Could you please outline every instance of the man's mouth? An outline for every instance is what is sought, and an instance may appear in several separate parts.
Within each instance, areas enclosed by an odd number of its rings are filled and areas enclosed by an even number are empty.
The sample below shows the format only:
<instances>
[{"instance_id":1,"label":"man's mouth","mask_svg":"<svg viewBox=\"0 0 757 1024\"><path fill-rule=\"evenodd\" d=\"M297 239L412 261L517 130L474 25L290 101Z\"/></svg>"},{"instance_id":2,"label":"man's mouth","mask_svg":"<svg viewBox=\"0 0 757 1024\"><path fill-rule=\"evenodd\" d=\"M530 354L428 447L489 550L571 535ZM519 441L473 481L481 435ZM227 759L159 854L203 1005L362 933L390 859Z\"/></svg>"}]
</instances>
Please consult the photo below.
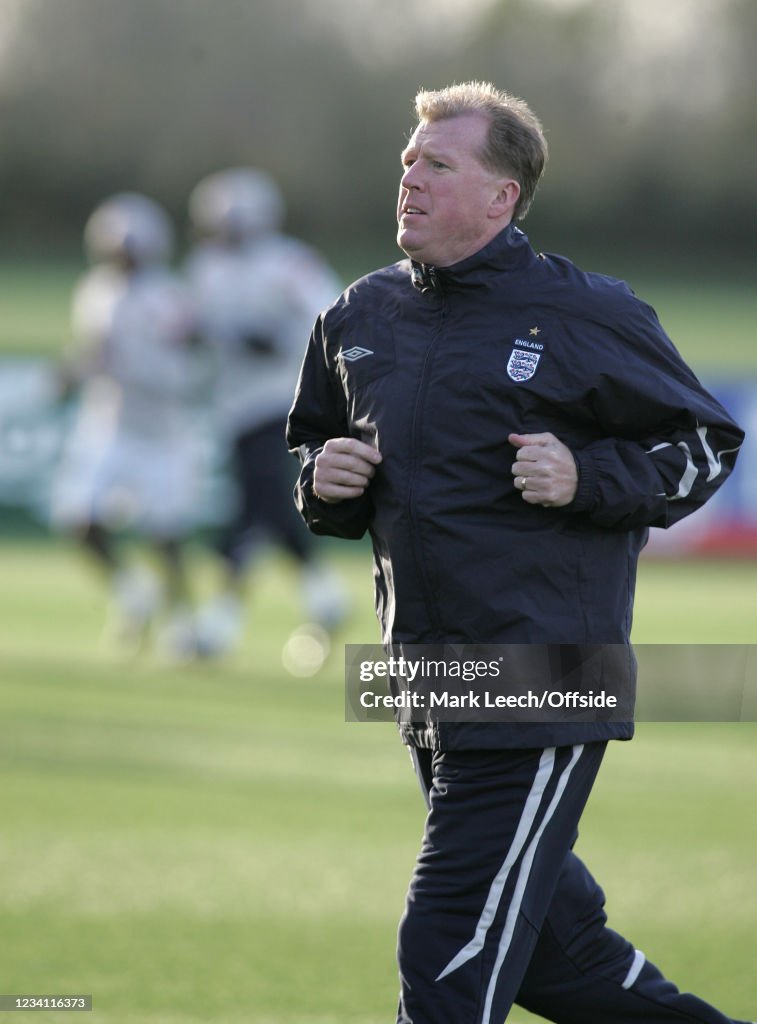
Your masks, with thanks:
<instances>
[{"instance_id":1,"label":"man's mouth","mask_svg":"<svg viewBox=\"0 0 757 1024\"><path fill-rule=\"evenodd\" d=\"M411 205L405 205L402 209L402 214L419 215L424 215L424 211L423 211L416 207Z\"/></svg>"}]
</instances>

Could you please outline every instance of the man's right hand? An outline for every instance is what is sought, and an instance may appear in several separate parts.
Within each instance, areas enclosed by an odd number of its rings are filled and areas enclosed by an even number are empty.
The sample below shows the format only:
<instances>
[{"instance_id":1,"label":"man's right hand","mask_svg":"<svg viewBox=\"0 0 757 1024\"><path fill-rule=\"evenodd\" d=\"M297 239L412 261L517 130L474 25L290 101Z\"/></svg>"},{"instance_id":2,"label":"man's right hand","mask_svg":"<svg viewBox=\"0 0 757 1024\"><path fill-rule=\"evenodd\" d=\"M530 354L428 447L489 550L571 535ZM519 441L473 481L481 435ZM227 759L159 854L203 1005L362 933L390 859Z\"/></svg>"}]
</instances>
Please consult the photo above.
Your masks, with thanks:
<instances>
[{"instance_id":1,"label":"man's right hand","mask_svg":"<svg viewBox=\"0 0 757 1024\"><path fill-rule=\"evenodd\" d=\"M342 437L328 440L316 458L313 480L313 491L318 498L326 502L333 503L352 498L360 497L365 491L376 470L377 465L383 460L378 450L372 446L353 438Z\"/></svg>"}]
</instances>

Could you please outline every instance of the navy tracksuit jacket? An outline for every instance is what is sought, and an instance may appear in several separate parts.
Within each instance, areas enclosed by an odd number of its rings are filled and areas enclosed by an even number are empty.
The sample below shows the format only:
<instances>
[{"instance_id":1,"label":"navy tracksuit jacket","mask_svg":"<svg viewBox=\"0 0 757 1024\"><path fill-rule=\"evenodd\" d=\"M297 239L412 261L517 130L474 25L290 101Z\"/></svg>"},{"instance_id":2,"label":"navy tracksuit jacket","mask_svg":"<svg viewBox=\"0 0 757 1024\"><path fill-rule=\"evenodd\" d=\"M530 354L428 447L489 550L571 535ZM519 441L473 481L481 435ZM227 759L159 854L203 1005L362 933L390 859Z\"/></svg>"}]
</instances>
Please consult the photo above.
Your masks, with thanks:
<instances>
[{"instance_id":1,"label":"navy tracksuit jacket","mask_svg":"<svg viewBox=\"0 0 757 1024\"><path fill-rule=\"evenodd\" d=\"M386 644L629 644L637 558L651 526L669 526L705 502L728 476L744 435L683 362L652 311L621 282L581 271L564 258L535 254L521 230L511 224L483 250L450 268L432 268L405 260L358 280L316 321L288 422L288 441L302 463L295 499L311 531L347 538L373 538L377 609ZM631 737L631 722L457 723L421 720L400 725L427 795L429 816L398 939L401 991L398 1024L501 1024L514 1000L562 1024L651 1021L724 1023L730 1020L693 996L682 996L637 950L605 926L602 892L570 848L607 739ZM564 509L527 505L514 485L509 434L551 432L574 452L579 476L576 499ZM312 489L314 460L327 439L347 435L376 446L384 458L364 496L334 504L319 501Z\"/></svg>"},{"instance_id":2,"label":"navy tracksuit jacket","mask_svg":"<svg viewBox=\"0 0 757 1024\"><path fill-rule=\"evenodd\" d=\"M289 447L298 449L303 465L295 498L313 532L358 539L368 530L373 541L377 608L385 643L628 644L637 560L650 526L670 526L709 498L731 472L743 433L685 365L649 306L638 300L621 281L582 272L562 257L536 255L521 230L511 224L483 250L449 269L426 268L403 261L358 280L317 322L306 354L288 428ZM631 727L622 723L468 726L443 724L402 730L408 744L450 747L521 747L628 737ZM508 434L551 432L574 452L579 472L578 492L572 504L561 509L525 504L509 470L517 452L507 442ZM351 435L380 449L384 459L364 497L335 504L320 502L312 492L313 461L326 439Z\"/></svg>"}]
</instances>

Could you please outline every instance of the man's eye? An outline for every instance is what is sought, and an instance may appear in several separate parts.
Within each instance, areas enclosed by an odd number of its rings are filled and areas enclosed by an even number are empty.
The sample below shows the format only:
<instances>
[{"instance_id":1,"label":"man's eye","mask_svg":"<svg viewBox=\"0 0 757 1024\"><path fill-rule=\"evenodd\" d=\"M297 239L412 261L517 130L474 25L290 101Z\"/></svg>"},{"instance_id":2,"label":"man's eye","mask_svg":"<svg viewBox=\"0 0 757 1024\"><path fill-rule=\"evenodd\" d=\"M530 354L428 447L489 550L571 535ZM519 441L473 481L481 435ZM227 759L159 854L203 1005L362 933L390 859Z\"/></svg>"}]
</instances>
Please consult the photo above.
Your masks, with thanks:
<instances>
[{"instance_id":1,"label":"man's eye","mask_svg":"<svg viewBox=\"0 0 757 1024\"><path fill-rule=\"evenodd\" d=\"M446 169L447 165L440 161L436 160L431 160L431 166L436 169Z\"/></svg>"}]
</instances>

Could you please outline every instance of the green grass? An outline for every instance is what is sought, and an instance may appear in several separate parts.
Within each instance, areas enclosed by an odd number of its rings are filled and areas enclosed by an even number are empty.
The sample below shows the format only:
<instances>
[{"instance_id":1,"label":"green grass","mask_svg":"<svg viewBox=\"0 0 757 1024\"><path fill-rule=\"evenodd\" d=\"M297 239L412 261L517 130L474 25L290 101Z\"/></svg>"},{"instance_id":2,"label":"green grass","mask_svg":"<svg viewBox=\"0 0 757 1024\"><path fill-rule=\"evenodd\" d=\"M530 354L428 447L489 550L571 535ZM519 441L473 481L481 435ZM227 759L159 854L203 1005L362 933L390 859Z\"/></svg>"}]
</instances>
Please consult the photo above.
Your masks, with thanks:
<instances>
[{"instance_id":1,"label":"green grass","mask_svg":"<svg viewBox=\"0 0 757 1024\"><path fill-rule=\"evenodd\" d=\"M118 1024L190 1024L207 1021L254 1024L378 1024L393 1019L397 985L393 951L398 918L421 833L424 814L416 783L391 725L344 724L340 652L318 678L295 681L280 669L280 646L295 622L289 569L269 561L251 597L245 650L226 664L171 668L150 655L129 663L101 639L104 596L71 550L58 544L0 544L0 902L0 992L91 992L97 1021ZM641 725L633 744L613 744L585 816L578 848L604 884L612 922L677 980L738 1016L754 1015L757 991L753 968L755 813L757 809L757 727L752 724L648 725ZM720 621L702 613L702 592L738 606L749 591L751 566L652 564L643 570L636 630L659 629L674 603L690 610L673 621L667 640L717 639ZM363 548L338 560L353 597L354 618L344 640L375 643L368 554ZM198 558L199 590L211 587L212 570ZM536 1019L514 1010L514 1024ZM51 1024L65 1015L48 1013Z\"/></svg>"},{"instance_id":2,"label":"green grass","mask_svg":"<svg viewBox=\"0 0 757 1024\"><path fill-rule=\"evenodd\" d=\"M28 264L2 261L0 267L0 353L34 356L41 355L58 355L70 338L69 315L72 289L78 276L82 271L82 266L72 263L60 262Z\"/></svg>"},{"instance_id":3,"label":"green grass","mask_svg":"<svg viewBox=\"0 0 757 1024\"><path fill-rule=\"evenodd\" d=\"M757 566L753 560L698 560L675 562L642 558L636 593L633 638L635 642L654 644L748 644L757 642Z\"/></svg>"},{"instance_id":4,"label":"green grass","mask_svg":"<svg viewBox=\"0 0 757 1024\"><path fill-rule=\"evenodd\" d=\"M422 828L423 811L414 778L391 725L344 724L340 652L316 679L297 681L283 673L278 653L297 617L291 605L291 574L276 562L268 564L251 600L246 647L224 665L169 667L150 656L129 663L102 639L104 596L69 548L47 543L0 546L0 929L0 992L91 992L102 1024L191 1024L208 1021L253 1024L377 1024L393 1019L397 985L393 951L397 923ZM756 905L754 872L757 805L757 726L751 724L640 725L633 744L613 744L584 818L579 850L605 886L611 921L676 980L737 1016L754 1017L757 997L753 958ZM754 564L646 562L639 578L634 638L647 643L750 643L757 635ZM683 354L699 372L757 371L757 349L752 340L757 304L753 288L654 282L632 284L653 306ZM0 353L58 354L67 339L70 292L80 267L64 263L21 265L0 263ZM355 614L346 641L376 642L368 554L339 559L353 596ZM198 561L201 590L211 586L211 570ZM513 1024L537 1020L514 1010Z\"/></svg>"},{"instance_id":5,"label":"green grass","mask_svg":"<svg viewBox=\"0 0 757 1024\"><path fill-rule=\"evenodd\" d=\"M757 320L757 292L747 284L730 285L693 279L687 282L673 281L660 277L647 281L642 277L630 281L638 294L655 307L663 324L685 357L697 371L721 372L734 370L757 371L757 346L753 344L754 325ZM58 354L69 335L69 316L70 294L75 279L82 270L82 264L63 262L14 263L6 260L0 266L0 352L31 355Z\"/></svg>"},{"instance_id":6,"label":"green grass","mask_svg":"<svg viewBox=\"0 0 757 1024\"><path fill-rule=\"evenodd\" d=\"M696 371L726 374L736 369L746 371L754 375L757 371L757 347L754 343L754 326L757 321L757 293L752 286L744 285L710 284L706 281L672 282L659 278L648 283L633 284L637 294L654 307L665 329L687 361Z\"/></svg>"}]
</instances>

